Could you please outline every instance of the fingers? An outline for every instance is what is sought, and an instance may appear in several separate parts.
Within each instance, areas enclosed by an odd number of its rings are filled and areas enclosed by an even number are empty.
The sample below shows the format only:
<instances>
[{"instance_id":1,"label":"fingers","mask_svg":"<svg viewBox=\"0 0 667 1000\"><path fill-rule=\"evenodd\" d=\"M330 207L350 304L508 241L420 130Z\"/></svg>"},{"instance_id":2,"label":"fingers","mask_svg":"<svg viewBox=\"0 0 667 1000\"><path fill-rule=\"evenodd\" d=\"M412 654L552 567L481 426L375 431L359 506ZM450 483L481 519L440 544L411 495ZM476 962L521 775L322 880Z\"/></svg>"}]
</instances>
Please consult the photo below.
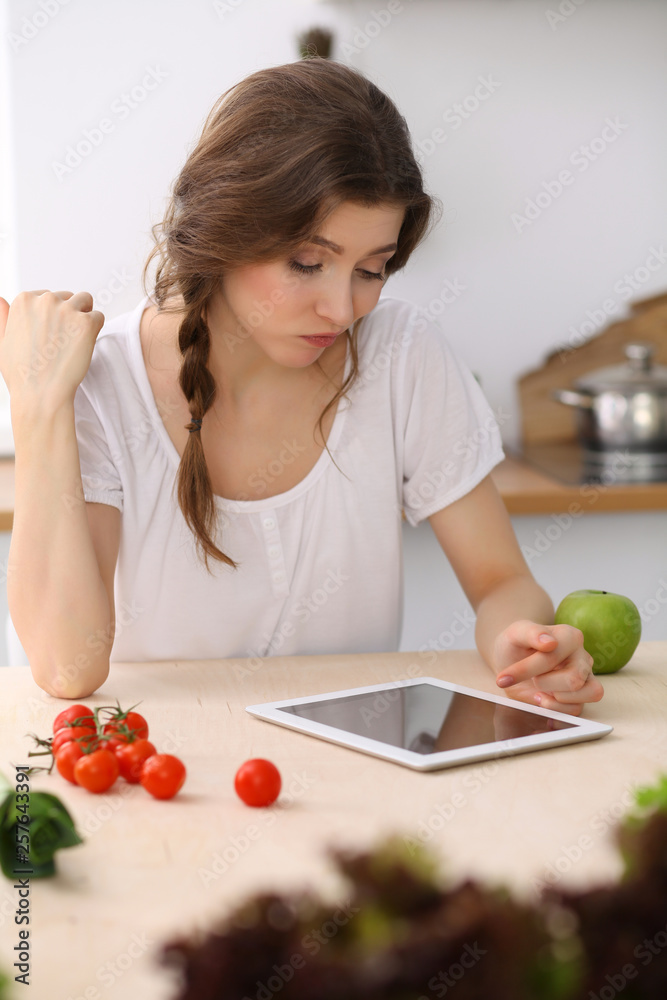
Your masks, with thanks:
<instances>
[{"instance_id":1,"label":"fingers","mask_svg":"<svg viewBox=\"0 0 667 1000\"><path fill-rule=\"evenodd\" d=\"M93 297L89 292L85 291L78 292L74 294L70 291L61 291L53 293L66 300L70 300L70 304L81 311L88 312L92 311L93 301Z\"/></svg>"},{"instance_id":2,"label":"fingers","mask_svg":"<svg viewBox=\"0 0 667 1000\"><path fill-rule=\"evenodd\" d=\"M501 688L547 673L566 661L576 651L583 648L583 634L580 630L568 625L543 626L538 624L521 622L516 624L523 626L523 634L519 644L529 650L528 655L499 672L496 679Z\"/></svg>"},{"instance_id":3,"label":"fingers","mask_svg":"<svg viewBox=\"0 0 667 1000\"><path fill-rule=\"evenodd\" d=\"M51 289L39 289L33 290L26 294L36 296L40 296L44 294L52 294L58 297L64 301L74 300L71 304L83 311L88 311L92 310L93 300L91 293L84 291L74 293L69 290L60 290L51 292Z\"/></svg>"},{"instance_id":4,"label":"fingers","mask_svg":"<svg viewBox=\"0 0 667 1000\"><path fill-rule=\"evenodd\" d=\"M542 695L539 707L576 716L580 716L583 713L584 703L561 702L555 698L546 695Z\"/></svg>"},{"instance_id":5,"label":"fingers","mask_svg":"<svg viewBox=\"0 0 667 1000\"><path fill-rule=\"evenodd\" d=\"M512 700L522 702L531 705L537 705L536 696L541 697L541 702L540 707L564 713L576 715L580 715L584 706L583 704L569 703L565 703L560 701L548 694L539 694L534 687L532 681L527 681L507 689L504 693Z\"/></svg>"},{"instance_id":6,"label":"fingers","mask_svg":"<svg viewBox=\"0 0 667 1000\"><path fill-rule=\"evenodd\" d=\"M40 289L26 293L38 297L44 294L51 294L70 304L75 309L81 312L89 313L90 317L93 321L93 325L97 328L97 333L102 328L105 318L103 313L98 310L93 310L93 296L88 291L82 291L75 293L69 290L60 290L52 292L47 289Z\"/></svg>"},{"instance_id":7,"label":"fingers","mask_svg":"<svg viewBox=\"0 0 667 1000\"><path fill-rule=\"evenodd\" d=\"M567 660L563 661L558 667L548 672L532 677L533 684L539 691L552 692L575 692L580 690L589 680L592 676L593 658L583 647Z\"/></svg>"},{"instance_id":8,"label":"fingers","mask_svg":"<svg viewBox=\"0 0 667 1000\"><path fill-rule=\"evenodd\" d=\"M562 692L558 691L536 691L534 695L535 702L543 707L550 707L547 702L552 701L562 704L581 704L600 701L604 694L604 689L600 681L592 675L579 689Z\"/></svg>"}]
</instances>

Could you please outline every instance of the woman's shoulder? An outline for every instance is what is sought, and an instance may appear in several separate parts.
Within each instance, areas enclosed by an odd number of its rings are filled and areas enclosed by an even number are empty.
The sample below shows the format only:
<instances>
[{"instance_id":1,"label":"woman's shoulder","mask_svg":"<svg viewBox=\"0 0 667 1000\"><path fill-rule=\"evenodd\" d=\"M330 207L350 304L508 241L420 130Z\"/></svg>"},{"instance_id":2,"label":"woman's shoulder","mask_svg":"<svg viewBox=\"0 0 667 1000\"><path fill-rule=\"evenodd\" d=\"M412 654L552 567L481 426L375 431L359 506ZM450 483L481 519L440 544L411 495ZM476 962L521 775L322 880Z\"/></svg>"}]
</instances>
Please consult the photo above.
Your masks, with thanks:
<instances>
[{"instance_id":1,"label":"woman's shoulder","mask_svg":"<svg viewBox=\"0 0 667 1000\"><path fill-rule=\"evenodd\" d=\"M111 354L115 351L128 350L130 335L137 325L141 314L147 303L147 297L135 306L109 319L105 319L104 324L97 337L93 355L105 353Z\"/></svg>"},{"instance_id":2,"label":"woman's shoulder","mask_svg":"<svg viewBox=\"0 0 667 1000\"><path fill-rule=\"evenodd\" d=\"M383 296L371 312L364 319L360 328L359 339L359 354L370 360L389 349L394 358L405 358L409 354L428 355L434 352L439 353L446 349L445 336L439 324L429 316L428 311L415 302L396 296Z\"/></svg>"},{"instance_id":3,"label":"woman's shoulder","mask_svg":"<svg viewBox=\"0 0 667 1000\"><path fill-rule=\"evenodd\" d=\"M373 309L364 319L368 325L392 329L397 325L406 324L413 325L421 310L416 303L397 296L386 295L381 297Z\"/></svg>"},{"instance_id":4,"label":"woman's shoulder","mask_svg":"<svg viewBox=\"0 0 667 1000\"><path fill-rule=\"evenodd\" d=\"M106 320L96 339L89 368L82 382L82 389L90 394L105 396L110 392L117 394L121 386L131 392L136 386L136 347L134 343L137 333L139 320L147 301L145 296L136 306Z\"/></svg>"}]
</instances>

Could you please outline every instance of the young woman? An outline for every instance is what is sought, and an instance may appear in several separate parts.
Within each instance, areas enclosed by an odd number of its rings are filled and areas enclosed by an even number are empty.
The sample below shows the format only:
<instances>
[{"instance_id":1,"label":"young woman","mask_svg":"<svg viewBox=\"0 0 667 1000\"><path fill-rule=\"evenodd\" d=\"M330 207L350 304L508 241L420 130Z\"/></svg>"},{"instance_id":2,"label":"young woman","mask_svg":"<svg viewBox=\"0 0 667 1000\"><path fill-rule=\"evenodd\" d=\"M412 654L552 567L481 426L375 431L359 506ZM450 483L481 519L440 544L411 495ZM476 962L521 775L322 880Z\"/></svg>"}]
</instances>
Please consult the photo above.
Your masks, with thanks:
<instances>
[{"instance_id":1,"label":"young woman","mask_svg":"<svg viewBox=\"0 0 667 1000\"><path fill-rule=\"evenodd\" d=\"M577 714L603 695L578 629L553 624L553 603L529 572L489 472L503 457L498 427L477 383L432 322L407 300L379 295L389 276L403 268L428 231L440 204L426 193L405 120L388 97L361 74L334 61L311 59L258 71L224 93L211 110L198 143L185 161L144 271L158 258L153 294L106 325L87 292L35 290L0 303L0 369L9 389L16 450L16 511L9 558L8 595L11 617L38 685L56 697L83 698L104 683L112 662L396 650L402 626L402 512L412 526L427 518L476 613L477 648L510 697Z\"/></svg>"}]
</instances>

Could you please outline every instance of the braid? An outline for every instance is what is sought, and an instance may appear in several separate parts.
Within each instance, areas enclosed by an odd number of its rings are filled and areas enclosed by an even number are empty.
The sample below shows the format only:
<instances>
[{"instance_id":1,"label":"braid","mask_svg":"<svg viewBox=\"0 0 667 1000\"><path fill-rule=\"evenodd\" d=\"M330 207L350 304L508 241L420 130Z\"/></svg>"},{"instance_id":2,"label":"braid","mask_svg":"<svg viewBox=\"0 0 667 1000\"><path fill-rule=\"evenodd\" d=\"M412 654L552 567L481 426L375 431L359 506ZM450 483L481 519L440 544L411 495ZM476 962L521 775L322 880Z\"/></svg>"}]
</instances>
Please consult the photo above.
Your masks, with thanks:
<instances>
[{"instance_id":1,"label":"braid","mask_svg":"<svg viewBox=\"0 0 667 1000\"><path fill-rule=\"evenodd\" d=\"M214 401L216 393L215 381L207 366L210 347L210 333L202 308L190 307L179 328L178 343L184 360L179 374L179 384L188 402L192 420L186 427L190 432L178 471L178 502L188 526L193 532L209 573L208 556L221 560L236 569L238 565L220 550L212 540L211 533L215 528L216 512L214 497L199 431L203 417Z\"/></svg>"}]
</instances>

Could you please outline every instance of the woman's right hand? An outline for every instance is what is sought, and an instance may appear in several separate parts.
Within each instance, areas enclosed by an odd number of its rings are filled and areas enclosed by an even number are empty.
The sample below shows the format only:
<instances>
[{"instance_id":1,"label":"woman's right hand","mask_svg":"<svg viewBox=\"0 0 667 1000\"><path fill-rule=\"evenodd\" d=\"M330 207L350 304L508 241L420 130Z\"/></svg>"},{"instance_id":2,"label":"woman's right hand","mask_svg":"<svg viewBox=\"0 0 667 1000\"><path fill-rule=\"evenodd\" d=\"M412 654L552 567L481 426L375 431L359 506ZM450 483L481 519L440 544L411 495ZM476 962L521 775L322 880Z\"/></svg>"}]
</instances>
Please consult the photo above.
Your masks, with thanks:
<instances>
[{"instance_id":1,"label":"woman's right hand","mask_svg":"<svg viewBox=\"0 0 667 1000\"><path fill-rule=\"evenodd\" d=\"M84 292L38 290L19 293L10 305L0 296L0 370L9 391L12 409L36 403L49 408L51 412L66 403L73 403L76 390L89 368L96 339L105 322L103 313L92 309L93 299L90 293Z\"/></svg>"}]
</instances>

